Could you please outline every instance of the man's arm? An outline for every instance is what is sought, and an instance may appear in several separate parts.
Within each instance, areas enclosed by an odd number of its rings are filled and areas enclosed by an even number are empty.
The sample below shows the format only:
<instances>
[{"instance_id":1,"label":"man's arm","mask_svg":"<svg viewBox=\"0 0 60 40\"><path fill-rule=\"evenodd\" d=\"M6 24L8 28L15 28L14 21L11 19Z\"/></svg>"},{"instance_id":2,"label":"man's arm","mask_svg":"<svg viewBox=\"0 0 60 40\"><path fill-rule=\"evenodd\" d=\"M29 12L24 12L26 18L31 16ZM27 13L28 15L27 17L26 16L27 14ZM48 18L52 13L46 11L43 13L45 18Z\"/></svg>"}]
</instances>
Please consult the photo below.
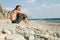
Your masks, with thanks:
<instances>
[{"instance_id":1,"label":"man's arm","mask_svg":"<svg viewBox=\"0 0 60 40\"><path fill-rule=\"evenodd\" d=\"M24 12L18 11L17 12L17 13L26 15L27 16Z\"/></svg>"}]
</instances>

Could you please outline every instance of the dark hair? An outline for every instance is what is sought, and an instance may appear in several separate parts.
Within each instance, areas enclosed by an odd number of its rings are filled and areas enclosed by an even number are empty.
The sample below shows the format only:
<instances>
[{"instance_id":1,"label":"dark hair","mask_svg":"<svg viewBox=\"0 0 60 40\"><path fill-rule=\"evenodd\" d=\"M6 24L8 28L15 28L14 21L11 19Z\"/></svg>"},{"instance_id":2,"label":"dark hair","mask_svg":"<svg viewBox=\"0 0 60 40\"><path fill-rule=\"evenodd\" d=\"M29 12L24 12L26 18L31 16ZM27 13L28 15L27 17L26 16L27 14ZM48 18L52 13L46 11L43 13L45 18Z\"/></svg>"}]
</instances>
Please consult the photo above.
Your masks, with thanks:
<instances>
[{"instance_id":1,"label":"dark hair","mask_svg":"<svg viewBox=\"0 0 60 40\"><path fill-rule=\"evenodd\" d=\"M18 7L22 7L19 5L17 5L15 9L15 11Z\"/></svg>"}]
</instances>

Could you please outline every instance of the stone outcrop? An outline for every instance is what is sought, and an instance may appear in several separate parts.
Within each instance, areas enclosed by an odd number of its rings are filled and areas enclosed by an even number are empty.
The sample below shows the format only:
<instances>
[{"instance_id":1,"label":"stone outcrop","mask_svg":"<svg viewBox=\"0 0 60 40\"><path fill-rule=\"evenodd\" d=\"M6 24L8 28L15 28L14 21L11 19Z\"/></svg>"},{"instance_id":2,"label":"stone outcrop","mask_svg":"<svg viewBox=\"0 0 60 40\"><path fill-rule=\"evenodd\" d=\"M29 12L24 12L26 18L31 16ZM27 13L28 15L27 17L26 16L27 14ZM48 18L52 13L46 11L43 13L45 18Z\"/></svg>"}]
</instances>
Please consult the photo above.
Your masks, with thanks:
<instances>
[{"instance_id":1,"label":"stone outcrop","mask_svg":"<svg viewBox=\"0 0 60 40\"><path fill-rule=\"evenodd\" d=\"M38 26L33 26L33 25L31 26L29 25L28 26L25 25L25 26L23 22L21 22L21 24L12 24L10 21L4 20L4 22L2 21L2 23L0 24L0 40L59 40L60 37L59 37L60 36L59 33L57 33L50 30L48 30L44 28L39 28ZM29 29L28 27L30 27ZM3 24L4 23L4 24Z\"/></svg>"},{"instance_id":2,"label":"stone outcrop","mask_svg":"<svg viewBox=\"0 0 60 40\"><path fill-rule=\"evenodd\" d=\"M3 7L0 3L0 19L4 19L9 18L10 11L3 9Z\"/></svg>"}]
</instances>

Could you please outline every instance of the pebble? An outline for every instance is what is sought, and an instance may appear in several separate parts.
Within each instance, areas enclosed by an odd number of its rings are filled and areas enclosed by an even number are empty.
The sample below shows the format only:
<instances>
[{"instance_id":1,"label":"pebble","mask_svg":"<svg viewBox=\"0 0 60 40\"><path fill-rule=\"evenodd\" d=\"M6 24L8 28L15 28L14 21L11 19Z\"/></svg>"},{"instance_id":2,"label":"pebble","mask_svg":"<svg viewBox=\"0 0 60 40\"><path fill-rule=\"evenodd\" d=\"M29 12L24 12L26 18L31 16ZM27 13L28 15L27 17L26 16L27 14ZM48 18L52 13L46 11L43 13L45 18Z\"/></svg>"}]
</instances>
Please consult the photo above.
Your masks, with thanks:
<instances>
[{"instance_id":1,"label":"pebble","mask_svg":"<svg viewBox=\"0 0 60 40\"><path fill-rule=\"evenodd\" d=\"M29 40L34 40L34 36L32 35L30 35L29 38Z\"/></svg>"}]
</instances>

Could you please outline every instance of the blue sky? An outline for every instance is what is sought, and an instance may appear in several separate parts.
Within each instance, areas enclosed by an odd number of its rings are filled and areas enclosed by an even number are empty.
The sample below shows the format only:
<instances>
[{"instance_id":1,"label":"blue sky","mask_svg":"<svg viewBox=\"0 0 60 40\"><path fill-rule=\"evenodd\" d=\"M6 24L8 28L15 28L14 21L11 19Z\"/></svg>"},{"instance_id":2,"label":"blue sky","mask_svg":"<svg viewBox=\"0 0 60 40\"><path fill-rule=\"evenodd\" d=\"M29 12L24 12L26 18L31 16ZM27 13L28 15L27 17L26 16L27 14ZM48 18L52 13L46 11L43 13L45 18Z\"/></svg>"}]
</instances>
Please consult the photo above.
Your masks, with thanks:
<instances>
[{"instance_id":1,"label":"blue sky","mask_svg":"<svg viewBox=\"0 0 60 40\"><path fill-rule=\"evenodd\" d=\"M22 11L26 12L27 15L31 18L60 18L60 0L0 0L0 4L2 4L4 9L9 10L10 10L14 9L16 5L21 5L22 7L22 9L21 7Z\"/></svg>"}]
</instances>

